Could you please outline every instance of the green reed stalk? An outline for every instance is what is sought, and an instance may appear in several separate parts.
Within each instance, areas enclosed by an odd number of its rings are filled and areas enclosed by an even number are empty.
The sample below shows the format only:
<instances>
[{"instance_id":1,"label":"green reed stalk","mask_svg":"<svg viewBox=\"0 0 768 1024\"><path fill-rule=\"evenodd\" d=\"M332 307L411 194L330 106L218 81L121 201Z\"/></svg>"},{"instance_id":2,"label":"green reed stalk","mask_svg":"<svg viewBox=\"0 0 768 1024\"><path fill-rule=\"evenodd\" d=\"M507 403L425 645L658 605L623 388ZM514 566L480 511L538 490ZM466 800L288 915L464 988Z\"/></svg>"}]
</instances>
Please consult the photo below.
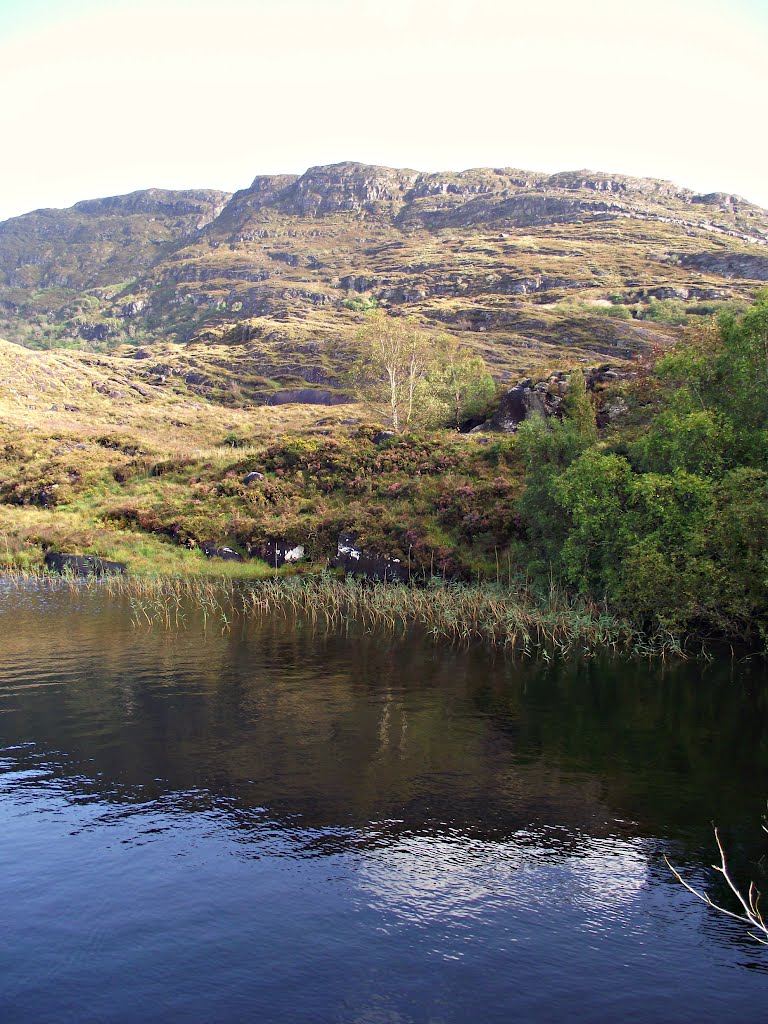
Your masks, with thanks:
<instances>
[{"instance_id":1,"label":"green reed stalk","mask_svg":"<svg viewBox=\"0 0 768 1024\"><path fill-rule=\"evenodd\" d=\"M226 632L241 618L276 616L305 618L314 627L334 631L356 629L402 637L414 629L431 637L434 641L463 646L478 642L528 655L535 653L565 657L577 653L589 657L604 650L617 655L685 657L681 639L667 633L645 634L598 603L551 589L544 596L535 595L527 582L463 584L434 578L423 587L395 584L377 584L349 577L339 578L329 572L237 582L231 578L130 576L88 577L54 577L26 570L9 577L17 585L28 585L34 579L40 586L65 587L73 591L94 590L129 603L134 621L146 627L185 628L191 620L187 616L196 609L202 618L203 628L215 622Z\"/></svg>"}]
</instances>

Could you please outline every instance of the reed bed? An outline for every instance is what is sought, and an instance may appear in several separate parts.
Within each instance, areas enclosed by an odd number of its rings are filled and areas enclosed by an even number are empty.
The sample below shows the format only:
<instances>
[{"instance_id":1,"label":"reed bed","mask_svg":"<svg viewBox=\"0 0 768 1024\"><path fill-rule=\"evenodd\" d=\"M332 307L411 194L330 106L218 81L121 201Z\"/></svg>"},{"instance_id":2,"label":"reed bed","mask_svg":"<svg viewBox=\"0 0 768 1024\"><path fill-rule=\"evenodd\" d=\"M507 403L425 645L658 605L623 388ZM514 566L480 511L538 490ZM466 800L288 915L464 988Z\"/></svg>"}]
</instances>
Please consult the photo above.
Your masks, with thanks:
<instances>
[{"instance_id":1,"label":"reed bed","mask_svg":"<svg viewBox=\"0 0 768 1024\"><path fill-rule=\"evenodd\" d=\"M299 618L326 632L378 632L391 637L422 633L436 642L465 646L477 643L544 658L604 653L651 657L686 656L681 639L667 632L647 634L595 602L551 588L544 594L533 590L526 582L461 584L436 577L426 580L423 586L375 583L350 577L340 578L328 572L251 581L206 577L114 576L102 578L50 577L29 571L13 578L20 581L33 578L78 590L99 588L106 594L128 600L135 624L147 626L184 627L200 624L227 630L236 622L261 617Z\"/></svg>"},{"instance_id":2,"label":"reed bed","mask_svg":"<svg viewBox=\"0 0 768 1024\"><path fill-rule=\"evenodd\" d=\"M232 577L137 575L78 576L70 573L52 574L35 568L15 571L5 577L11 587L26 587L32 585L54 589L67 589L74 593L97 591L115 599L123 599L128 603L134 623L138 626L163 626L167 628L183 628L201 620L204 628L213 623L226 627L243 604L239 586Z\"/></svg>"},{"instance_id":3,"label":"reed bed","mask_svg":"<svg viewBox=\"0 0 768 1024\"><path fill-rule=\"evenodd\" d=\"M553 588L543 595L535 593L525 582L509 585L494 583L460 584L434 577L422 587L390 584L376 584L348 577L341 579L322 573L313 576L293 577L264 581L251 586L242 594L245 607L263 614L299 615L331 631L359 629L403 636L416 628L435 640L461 646L479 642L525 654L547 657L604 652L645 655L685 655L680 641L670 634L647 635L592 601L570 596Z\"/></svg>"}]
</instances>

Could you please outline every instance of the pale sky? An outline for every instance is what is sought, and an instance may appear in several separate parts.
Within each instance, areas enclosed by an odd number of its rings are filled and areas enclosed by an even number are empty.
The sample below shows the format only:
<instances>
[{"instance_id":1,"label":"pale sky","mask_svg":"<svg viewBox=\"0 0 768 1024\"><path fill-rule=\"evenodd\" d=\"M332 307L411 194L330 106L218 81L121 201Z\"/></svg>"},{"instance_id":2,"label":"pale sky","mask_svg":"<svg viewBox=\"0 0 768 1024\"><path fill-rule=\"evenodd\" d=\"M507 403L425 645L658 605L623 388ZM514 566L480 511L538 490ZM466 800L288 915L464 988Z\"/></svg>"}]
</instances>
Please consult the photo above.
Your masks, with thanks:
<instances>
[{"instance_id":1,"label":"pale sky","mask_svg":"<svg viewBox=\"0 0 768 1024\"><path fill-rule=\"evenodd\" d=\"M309 165L351 160L432 171L482 166L508 166L550 172L582 168L667 178L698 191L732 191L768 208L768 3L764 0L612 0L525 2L516 0L183 0L0 0L0 135L2 139L0 220L33 209L148 188L245 188L257 173L302 173Z\"/></svg>"}]
</instances>

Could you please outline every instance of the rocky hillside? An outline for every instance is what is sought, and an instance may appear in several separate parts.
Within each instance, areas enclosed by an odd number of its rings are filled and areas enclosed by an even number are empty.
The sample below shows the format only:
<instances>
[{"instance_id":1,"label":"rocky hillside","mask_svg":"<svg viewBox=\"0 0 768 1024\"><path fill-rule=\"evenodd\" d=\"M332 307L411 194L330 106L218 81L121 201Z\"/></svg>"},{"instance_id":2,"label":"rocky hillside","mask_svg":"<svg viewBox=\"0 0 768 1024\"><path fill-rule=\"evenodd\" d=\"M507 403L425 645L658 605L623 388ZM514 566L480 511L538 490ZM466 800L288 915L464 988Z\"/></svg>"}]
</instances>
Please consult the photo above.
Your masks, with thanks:
<instances>
[{"instance_id":1,"label":"rocky hillside","mask_svg":"<svg viewBox=\"0 0 768 1024\"><path fill-rule=\"evenodd\" d=\"M53 328L49 337L79 337L86 340L99 340L120 329L121 324L104 324L105 315L112 310L112 300L128 285L214 219L230 200L230 194L209 190L174 192L153 189L116 197L81 202L67 210L43 209L0 223L0 299L4 316L12 330L3 332L21 341L46 337L45 327Z\"/></svg>"},{"instance_id":2,"label":"rocky hillside","mask_svg":"<svg viewBox=\"0 0 768 1024\"><path fill-rule=\"evenodd\" d=\"M717 193L701 195L663 181L581 171L548 175L510 169L483 169L437 174L347 163L310 169L302 176L262 176L234 196L208 191L176 193L153 191L78 204L66 211L41 211L0 224L0 335L31 345L85 344L141 360L141 373L150 385L181 377L204 394L258 402L279 388L339 388L366 310L381 305L394 314L412 316L428 330L455 334L483 354L501 381L575 362L629 359L676 335L683 325L728 303L748 300L768 277L768 212L738 197Z\"/></svg>"}]
</instances>

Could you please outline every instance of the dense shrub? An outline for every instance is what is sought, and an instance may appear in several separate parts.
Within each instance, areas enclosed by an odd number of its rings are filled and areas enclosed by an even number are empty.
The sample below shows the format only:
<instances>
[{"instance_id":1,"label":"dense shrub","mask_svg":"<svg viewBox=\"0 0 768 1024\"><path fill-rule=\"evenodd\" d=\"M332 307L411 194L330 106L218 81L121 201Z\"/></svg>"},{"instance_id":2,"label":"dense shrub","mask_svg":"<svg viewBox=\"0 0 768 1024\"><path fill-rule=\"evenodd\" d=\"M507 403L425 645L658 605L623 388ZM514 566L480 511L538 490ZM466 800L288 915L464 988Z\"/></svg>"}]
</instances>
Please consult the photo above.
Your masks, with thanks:
<instances>
[{"instance_id":1,"label":"dense shrub","mask_svg":"<svg viewBox=\"0 0 768 1024\"><path fill-rule=\"evenodd\" d=\"M665 397L644 436L633 444L596 442L590 436L590 419L581 400L562 422L532 421L519 432L526 463L526 491L518 506L527 537L523 557L532 573L553 575L581 592L608 599L613 606L648 625L679 629L704 628L724 634L768 638L768 356L768 292L742 316L724 313L716 330L703 330L696 338L681 344L657 366L657 376L668 385Z\"/></svg>"}]
</instances>

